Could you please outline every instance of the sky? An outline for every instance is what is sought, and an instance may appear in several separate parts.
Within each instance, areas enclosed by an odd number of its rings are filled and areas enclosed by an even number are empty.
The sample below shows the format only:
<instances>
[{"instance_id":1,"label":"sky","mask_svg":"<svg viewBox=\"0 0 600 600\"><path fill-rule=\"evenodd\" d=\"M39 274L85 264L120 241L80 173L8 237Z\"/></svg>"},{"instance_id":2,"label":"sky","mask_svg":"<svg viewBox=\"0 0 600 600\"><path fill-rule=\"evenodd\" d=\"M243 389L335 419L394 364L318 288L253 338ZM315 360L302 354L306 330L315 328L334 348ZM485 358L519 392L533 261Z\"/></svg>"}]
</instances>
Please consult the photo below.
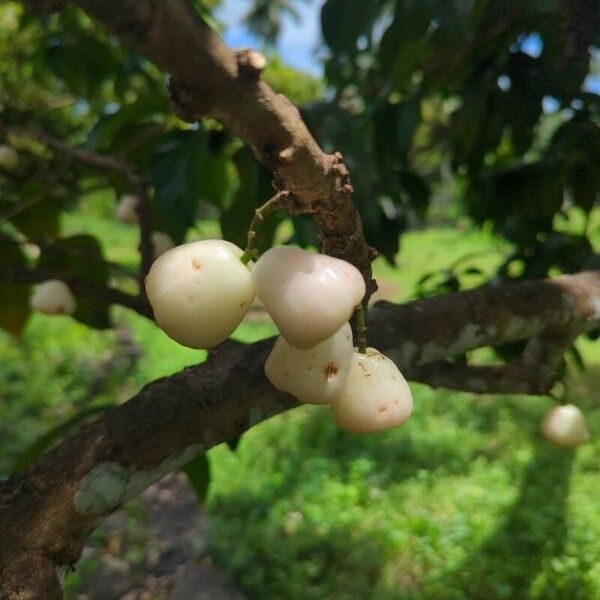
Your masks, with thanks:
<instances>
[{"instance_id":1,"label":"sky","mask_svg":"<svg viewBox=\"0 0 600 600\"><path fill-rule=\"evenodd\" d=\"M308 72L317 76L321 75L323 70L317 58L316 52L320 39L320 13L324 0L305 0L296 2L296 6L301 14L301 20L298 24L286 16L283 22L282 34L278 43L278 51L285 62L291 66ZM225 42L231 47L249 47L260 48L260 42L241 24L243 17L248 11L251 4L250 0L226 0L217 12L217 19L227 26L223 35Z\"/></svg>"},{"instance_id":2,"label":"sky","mask_svg":"<svg viewBox=\"0 0 600 600\"><path fill-rule=\"evenodd\" d=\"M324 0L305 0L295 2L302 18L298 24L288 17L284 19L282 34L278 43L278 50L284 61L288 64L317 76L322 75L323 70L318 58L317 51L320 41L320 13ZM234 47L249 47L260 48L260 41L250 34L241 23L251 4L251 0L226 0L217 12L217 18L227 26L223 36L228 45ZM538 34L532 33L521 44L521 50L535 58L540 56L543 50L543 42ZM584 91L600 94L600 75L588 75L583 86ZM558 106L558 102L548 95L544 100L544 112L554 112ZM596 51L599 60L600 62L600 51Z\"/></svg>"}]
</instances>

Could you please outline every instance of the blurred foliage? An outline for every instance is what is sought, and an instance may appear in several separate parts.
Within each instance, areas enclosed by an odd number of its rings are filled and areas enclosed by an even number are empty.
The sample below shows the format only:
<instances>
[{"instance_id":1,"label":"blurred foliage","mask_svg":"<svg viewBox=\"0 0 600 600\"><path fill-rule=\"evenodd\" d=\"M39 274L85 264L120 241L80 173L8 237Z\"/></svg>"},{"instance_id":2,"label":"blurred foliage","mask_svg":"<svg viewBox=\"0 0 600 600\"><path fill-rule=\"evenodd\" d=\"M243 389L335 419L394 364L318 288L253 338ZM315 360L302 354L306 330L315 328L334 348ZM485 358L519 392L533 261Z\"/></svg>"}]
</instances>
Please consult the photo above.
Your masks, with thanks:
<instances>
[{"instance_id":1,"label":"blurred foliage","mask_svg":"<svg viewBox=\"0 0 600 600\"><path fill-rule=\"evenodd\" d=\"M175 242L181 242L202 219L220 216L225 237L242 245L253 211L273 194L269 176L240 141L212 121L199 126L183 123L171 113L163 75L151 62L121 46L81 11L71 7L43 19L25 11L18 2L6 2L0 8L0 142L18 149L20 160L17 170L0 170L0 233L7 249L2 255L2 263L38 265L55 274L92 277L96 283L106 283L108 272L99 248L83 251L98 268L88 270L74 241L64 240L60 225L63 212L79 210L80 198L110 186L117 196L130 191L126 180L119 174L102 172L18 135L18 129L49 134L74 146L124 159L145 175L152 185L152 228L169 233ZM264 76L271 85L301 105L322 96L325 87L319 80L288 67L274 54ZM27 319L28 286L12 287L0 286L0 326L18 335ZM105 327L108 323L107 311L82 300L76 318L94 327ZM39 259L21 257L16 242L36 244L43 250ZM268 247L280 218L273 218L261 232L260 248ZM195 2L199 14L207 20L219 1ZM62 248L62 261L48 259L51 249ZM87 240L86 244L102 245L102 240Z\"/></svg>"},{"instance_id":2,"label":"blurred foliage","mask_svg":"<svg viewBox=\"0 0 600 600\"><path fill-rule=\"evenodd\" d=\"M254 0L249 10L244 17L244 21L250 31L262 39L269 45L274 45L281 32L282 18L286 15L296 22L300 22L300 12L296 4L302 2L306 3L308 0L301 0L298 3L293 0Z\"/></svg>"},{"instance_id":3,"label":"blurred foliage","mask_svg":"<svg viewBox=\"0 0 600 600\"><path fill-rule=\"evenodd\" d=\"M600 44L600 28L594 2L490 2L486 0L375 0L326 0L320 13L325 57L325 82L287 67L272 50L265 80L302 107L302 115L324 149L342 151L352 175L356 201L368 240L392 263L398 250L400 234L425 220L433 201L458 205L478 224L488 224L513 244L514 251L495 276L500 279L529 278L599 266L598 252L590 242L590 215L598 202L600 186L600 154L599 97L583 87L589 72L598 68L589 49ZM146 175L153 187L152 206L153 226L180 242L204 218L219 217L225 238L241 244L254 209L271 195L269 176L239 141L213 121L192 125L181 122L170 111L163 74L149 61L124 47L77 8L67 8L42 20L13 1L0 6L0 119L4 128L16 126L53 135L75 146L124 158ZM89 167L3 130L0 141L13 145L21 156L15 171L0 171L0 225L3 235L44 246L61 243L61 213L77 209L81 196L111 186L117 196L129 190L123 176L102 174ZM276 42L283 18L297 18L301 0L254 0L245 19L250 29L268 44ZM294 219L290 240L301 245L315 244L314 231L306 219ZM558 224L570 207L578 207L587 217L581 230L565 232ZM195 1L198 14L216 28L212 15L220 1ZM279 219L272 219L262 232L261 247L269 246ZM2 289L0 305L6 312L16 292ZM106 326L106 316L85 317L89 325ZM446 278L445 292L461 284L459 279ZM13 330L18 333L26 316L19 315ZM24 299L29 291L24 286L18 293Z\"/></svg>"}]
</instances>

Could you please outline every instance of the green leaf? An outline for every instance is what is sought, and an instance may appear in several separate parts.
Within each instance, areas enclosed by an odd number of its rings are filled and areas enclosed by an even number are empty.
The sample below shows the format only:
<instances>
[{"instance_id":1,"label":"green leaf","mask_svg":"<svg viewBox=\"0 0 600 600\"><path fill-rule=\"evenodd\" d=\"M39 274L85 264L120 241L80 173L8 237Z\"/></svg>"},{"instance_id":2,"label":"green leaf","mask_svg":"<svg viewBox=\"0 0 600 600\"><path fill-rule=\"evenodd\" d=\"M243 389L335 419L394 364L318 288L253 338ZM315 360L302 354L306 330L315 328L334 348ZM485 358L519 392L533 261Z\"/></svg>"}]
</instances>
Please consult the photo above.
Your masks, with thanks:
<instances>
[{"instance_id":1,"label":"green leaf","mask_svg":"<svg viewBox=\"0 0 600 600\"><path fill-rule=\"evenodd\" d=\"M400 187L407 195L410 199L410 205L421 218L425 217L428 208L431 193L426 180L414 172L404 169L399 172L399 183Z\"/></svg>"},{"instance_id":2,"label":"green leaf","mask_svg":"<svg viewBox=\"0 0 600 600\"><path fill-rule=\"evenodd\" d=\"M103 257L100 246L94 237L87 235L78 235L61 239L48 246L44 247L38 261L38 268L61 277L72 277L104 285L108 284L109 274L109 268ZM101 329L110 327L110 322L108 308L105 304L91 297L77 296L77 307L73 317L77 320L89 326Z\"/></svg>"},{"instance_id":3,"label":"green leaf","mask_svg":"<svg viewBox=\"0 0 600 600\"><path fill-rule=\"evenodd\" d=\"M272 176L255 158L250 149L245 146L235 153L233 160L238 172L239 186L229 207L222 212L220 220L223 238L243 248L246 246L248 228L253 217L255 210L274 195L274 190L271 184ZM282 214L272 213L260 223L256 232L255 246L259 251L263 251L271 246L276 227L282 218Z\"/></svg>"},{"instance_id":4,"label":"green leaf","mask_svg":"<svg viewBox=\"0 0 600 600\"><path fill-rule=\"evenodd\" d=\"M395 18L383 34L379 50L379 59L383 74L391 79L396 86L403 88L408 85L411 73L428 55L430 50L426 34L433 18L433 0L399 0L396 4Z\"/></svg>"},{"instance_id":5,"label":"green leaf","mask_svg":"<svg viewBox=\"0 0 600 600\"><path fill-rule=\"evenodd\" d=\"M211 475L210 474L210 463L206 454L201 454L190 461L183 466L182 469L186 474L190 483L195 491L199 502L202 503L205 501L209 487Z\"/></svg>"},{"instance_id":6,"label":"green leaf","mask_svg":"<svg viewBox=\"0 0 600 600\"><path fill-rule=\"evenodd\" d=\"M29 306L30 286L0 282L0 327L15 336L19 336L22 332L27 322L30 312ZM17 244L8 241L0 240L0 266L4 267L17 266L27 266L27 261L24 254Z\"/></svg>"},{"instance_id":7,"label":"green leaf","mask_svg":"<svg viewBox=\"0 0 600 600\"><path fill-rule=\"evenodd\" d=\"M226 441L227 446L229 447L232 452L235 452L238 447L241 440L243 436L239 435Z\"/></svg>"},{"instance_id":8,"label":"green leaf","mask_svg":"<svg viewBox=\"0 0 600 600\"><path fill-rule=\"evenodd\" d=\"M572 357L579 372L583 373L586 369L585 363L582 355L576 346L572 344L567 351L570 356Z\"/></svg>"},{"instance_id":9,"label":"green leaf","mask_svg":"<svg viewBox=\"0 0 600 600\"><path fill-rule=\"evenodd\" d=\"M321 21L323 38L328 46L335 52L344 52L352 54L357 53L357 40L361 35L369 33L378 10L376 2L360 0L327 0L321 9Z\"/></svg>"},{"instance_id":10,"label":"green leaf","mask_svg":"<svg viewBox=\"0 0 600 600\"><path fill-rule=\"evenodd\" d=\"M226 148L222 148L216 151L209 150L204 154L200 171L200 187L202 199L222 209L229 205L232 191L231 184L234 167Z\"/></svg>"},{"instance_id":11,"label":"green leaf","mask_svg":"<svg viewBox=\"0 0 600 600\"><path fill-rule=\"evenodd\" d=\"M66 9L59 17L63 27L49 38L46 54L46 63L58 77L62 79L70 90L82 97L91 97L98 93L103 83L111 77L117 68L119 59L117 47L93 35L90 29L84 26L81 14L71 9Z\"/></svg>"},{"instance_id":12,"label":"green leaf","mask_svg":"<svg viewBox=\"0 0 600 600\"><path fill-rule=\"evenodd\" d=\"M180 241L189 227L195 223L201 194L201 175L202 163L206 153L207 135L202 129L197 131L178 131L167 134L155 151L150 163L150 175L155 191L155 200L158 209L165 219L164 227L171 235L175 241Z\"/></svg>"},{"instance_id":13,"label":"green leaf","mask_svg":"<svg viewBox=\"0 0 600 600\"><path fill-rule=\"evenodd\" d=\"M110 403L89 407L77 413L66 421L51 429L37 439L24 450L20 453L11 470L13 472L21 472L34 462L38 458L55 444L62 439L72 430L78 425L90 417L103 412L113 407Z\"/></svg>"},{"instance_id":14,"label":"green leaf","mask_svg":"<svg viewBox=\"0 0 600 600\"><path fill-rule=\"evenodd\" d=\"M127 141L127 133L131 132L130 127L144 125L157 125L152 118L162 114L167 110L168 104L164 95L153 93L149 93L140 96L133 102L120 107L116 112L101 115L92 129L86 141L85 148L90 149L102 150L108 153L121 154L122 152L119 142Z\"/></svg>"},{"instance_id":15,"label":"green leaf","mask_svg":"<svg viewBox=\"0 0 600 600\"><path fill-rule=\"evenodd\" d=\"M19 205L0 198L0 210L10 216L6 219L28 238L34 240L57 236L60 228L60 208L56 200L52 198L41 188L39 183L35 181L30 181L19 187Z\"/></svg>"}]
</instances>

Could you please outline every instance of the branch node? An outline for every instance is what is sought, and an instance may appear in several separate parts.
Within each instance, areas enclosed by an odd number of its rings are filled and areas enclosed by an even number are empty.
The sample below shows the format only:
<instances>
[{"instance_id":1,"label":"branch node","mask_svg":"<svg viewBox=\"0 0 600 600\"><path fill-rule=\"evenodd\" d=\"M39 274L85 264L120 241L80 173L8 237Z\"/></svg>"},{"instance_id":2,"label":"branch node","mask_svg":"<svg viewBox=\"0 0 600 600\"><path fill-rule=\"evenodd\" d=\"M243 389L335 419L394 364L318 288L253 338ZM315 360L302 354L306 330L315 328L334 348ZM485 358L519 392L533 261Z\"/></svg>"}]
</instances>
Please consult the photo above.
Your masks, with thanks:
<instances>
[{"instance_id":1,"label":"branch node","mask_svg":"<svg viewBox=\"0 0 600 600\"><path fill-rule=\"evenodd\" d=\"M238 71L240 75L255 80L259 79L261 74L267 66L267 59L263 54L255 50L248 48L242 48L235 52L236 59L238 66Z\"/></svg>"},{"instance_id":2,"label":"branch node","mask_svg":"<svg viewBox=\"0 0 600 600\"><path fill-rule=\"evenodd\" d=\"M278 157L284 162L290 162L293 160L294 156L294 152L295 152L293 147L290 146L285 148L278 153Z\"/></svg>"}]
</instances>

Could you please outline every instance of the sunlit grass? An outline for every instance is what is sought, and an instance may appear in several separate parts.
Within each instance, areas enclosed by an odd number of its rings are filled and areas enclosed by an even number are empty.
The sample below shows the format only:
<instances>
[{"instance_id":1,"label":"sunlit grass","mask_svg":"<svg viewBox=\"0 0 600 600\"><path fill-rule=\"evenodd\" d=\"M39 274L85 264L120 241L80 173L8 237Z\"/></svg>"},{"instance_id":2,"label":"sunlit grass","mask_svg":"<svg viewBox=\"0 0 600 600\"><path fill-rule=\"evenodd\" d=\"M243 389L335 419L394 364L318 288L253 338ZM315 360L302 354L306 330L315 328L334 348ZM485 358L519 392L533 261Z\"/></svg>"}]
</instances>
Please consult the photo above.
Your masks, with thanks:
<instances>
[{"instance_id":1,"label":"sunlit grass","mask_svg":"<svg viewBox=\"0 0 600 600\"><path fill-rule=\"evenodd\" d=\"M543 397L472 395L413 385L415 415L403 429L366 437L344 434L333 425L326 407L302 407L263 423L246 434L235 454L223 445L209 452L213 475L208 504L213 521L213 552L251 598L270 599L462 599L481 598L600 599L600 523L598 461L600 446L600 344L583 339L577 343L589 368L583 375L572 369L566 397L582 406L589 423L592 441L575 452L555 449L541 438L537 425L552 401ZM64 317L55 318L36 315L19 342L0 333L0 474L5 474L14 458L39 435L78 411L99 363L114 349L114 331L93 331ZM485 230L439 228L405 234L396 270L378 258L374 270L388 299L401 301L411 298L418 278L463 258L490 275L509 249ZM94 402L123 402L147 382L203 360L205 353L176 345L151 322L122 308L113 310L114 321L128 328L143 354L133 371L120 373ZM107 258L135 269L138 261L136 228L115 223L110 214L115 199L108 199L101 215L95 209L65 216L65 232L99 235ZM247 343L276 333L271 321L255 313L241 324L233 337ZM218 234L218 225L208 220L192 236L210 237ZM467 285L479 285L476 276Z\"/></svg>"}]
</instances>

